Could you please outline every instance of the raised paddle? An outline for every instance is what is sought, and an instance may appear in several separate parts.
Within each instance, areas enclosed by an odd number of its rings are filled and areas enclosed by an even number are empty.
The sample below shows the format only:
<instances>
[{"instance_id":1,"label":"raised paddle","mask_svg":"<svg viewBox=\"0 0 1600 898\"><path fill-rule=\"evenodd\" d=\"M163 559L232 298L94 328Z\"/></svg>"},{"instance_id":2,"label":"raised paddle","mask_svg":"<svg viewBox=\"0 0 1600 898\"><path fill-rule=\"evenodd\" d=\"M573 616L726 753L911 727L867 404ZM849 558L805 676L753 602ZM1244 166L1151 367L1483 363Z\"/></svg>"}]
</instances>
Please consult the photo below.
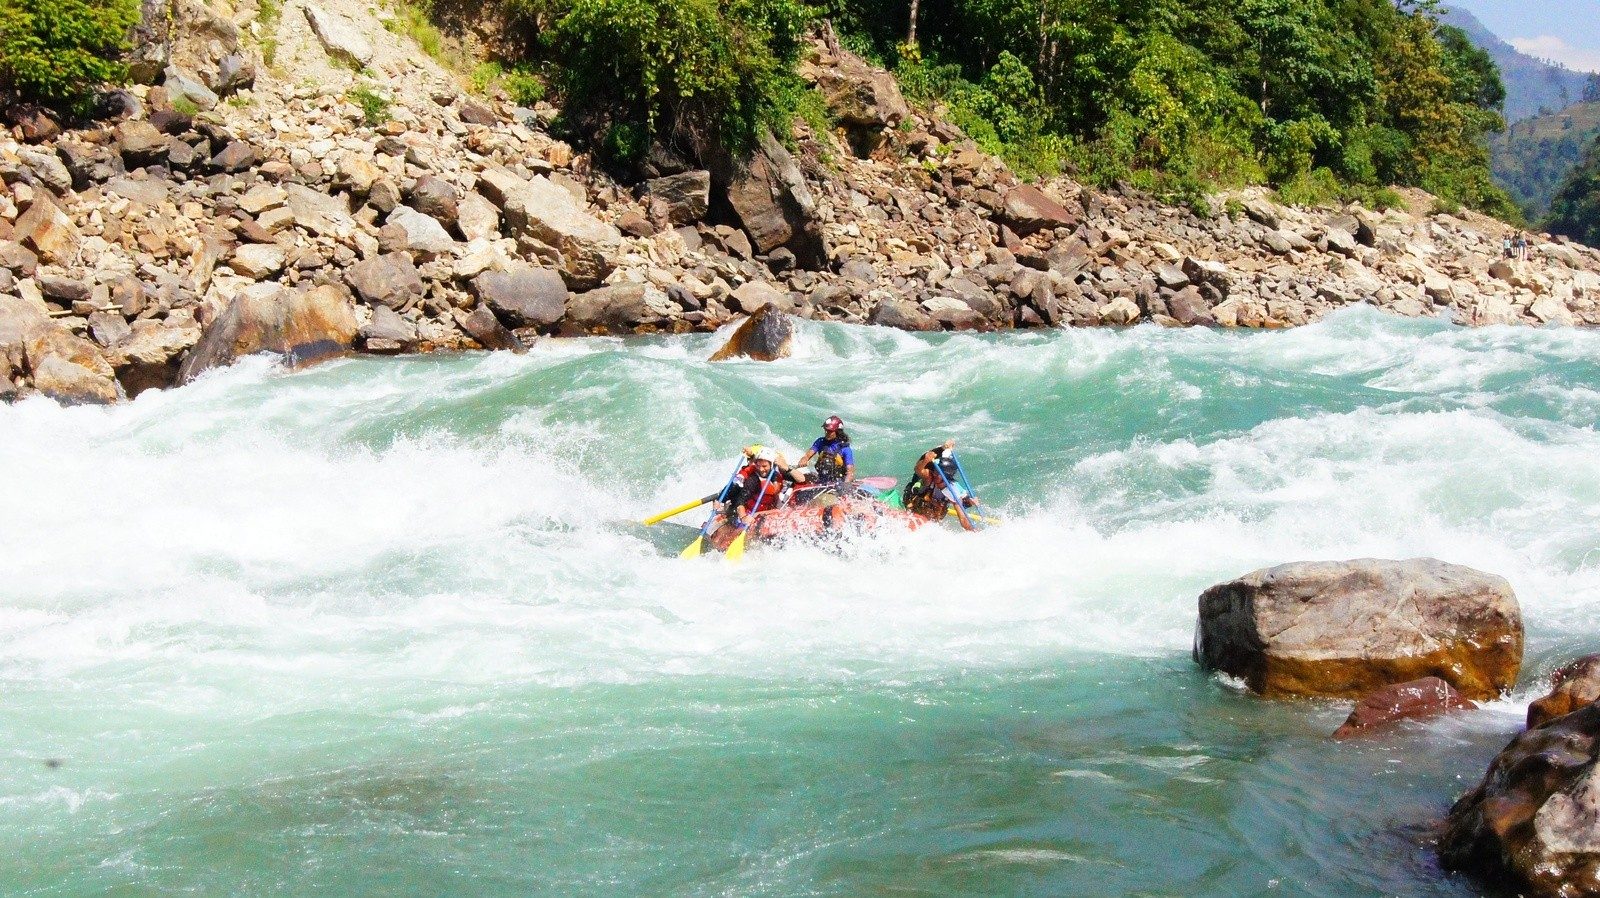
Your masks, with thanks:
<instances>
[{"instance_id":1,"label":"raised paddle","mask_svg":"<svg viewBox=\"0 0 1600 898\"><path fill-rule=\"evenodd\" d=\"M698 535L679 555L683 558L695 558L702 554L704 541L712 522L716 519L718 512L715 508L701 528ZM720 493L713 498L720 503L726 496L745 464L745 459L742 455L737 466L728 479Z\"/></svg>"},{"instance_id":2,"label":"raised paddle","mask_svg":"<svg viewBox=\"0 0 1600 898\"><path fill-rule=\"evenodd\" d=\"M739 523L738 528L739 532L725 551L725 555L730 562L736 562L742 559L744 552L749 523L754 520L766 496L766 487L779 472L775 463L768 474L763 480L762 489L745 520Z\"/></svg>"},{"instance_id":3,"label":"raised paddle","mask_svg":"<svg viewBox=\"0 0 1600 898\"><path fill-rule=\"evenodd\" d=\"M981 507L981 503L977 502L973 489L956 452L952 449L949 454L955 466L962 485L966 492L967 496L973 498L975 507ZM973 520L981 521L987 525L999 522L991 517L985 517L981 515L968 513L969 517Z\"/></svg>"},{"instance_id":4,"label":"raised paddle","mask_svg":"<svg viewBox=\"0 0 1600 898\"><path fill-rule=\"evenodd\" d=\"M719 499L719 494L712 494L702 498L663 512L645 519L641 523L647 526L653 525L683 512L689 511L702 505Z\"/></svg>"}]
</instances>

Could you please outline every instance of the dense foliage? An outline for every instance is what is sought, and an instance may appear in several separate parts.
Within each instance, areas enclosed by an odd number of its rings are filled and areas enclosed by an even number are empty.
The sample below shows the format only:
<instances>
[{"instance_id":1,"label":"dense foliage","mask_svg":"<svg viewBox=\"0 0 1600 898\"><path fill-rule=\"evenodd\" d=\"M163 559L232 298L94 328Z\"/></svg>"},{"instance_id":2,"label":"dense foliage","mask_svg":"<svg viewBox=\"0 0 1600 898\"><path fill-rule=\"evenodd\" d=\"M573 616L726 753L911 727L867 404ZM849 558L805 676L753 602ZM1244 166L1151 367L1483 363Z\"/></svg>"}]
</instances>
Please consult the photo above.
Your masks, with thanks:
<instances>
[{"instance_id":1,"label":"dense foliage","mask_svg":"<svg viewBox=\"0 0 1600 898\"><path fill-rule=\"evenodd\" d=\"M1063 163L1094 180L1126 179L1178 189L1266 180L1278 184L1411 185L1500 214L1516 214L1513 205L1490 180L1485 135L1504 127L1497 108L1505 97L1494 62L1456 29L1438 26L1429 4L1397 6L1387 0L921 0L914 6L922 22L916 46L906 43L913 3L833 0L832 15L860 38L860 47L896 65L909 89L926 99L945 101L973 134L1027 169L1046 170Z\"/></svg>"},{"instance_id":2,"label":"dense foliage","mask_svg":"<svg viewBox=\"0 0 1600 898\"><path fill-rule=\"evenodd\" d=\"M0 0L0 87L26 98L66 107L82 106L96 86L123 79L127 72L119 60L139 13L138 0Z\"/></svg>"},{"instance_id":3,"label":"dense foliage","mask_svg":"<svg viewBox=\"0 0 1600 898\"><path fill-rule=\"evenodd\" d=\"M1511 124L1506 132L1491 140L1492 168L1497 182L1503 186L1529 219L1540 219L1548 212L1551 200L1567 175L1581 160L1588 145L1600 132L1600 102L1589 101L1573 105L1559 112L1543 115Z\"/></svg>"},{"instance_id":4,"label":"dense foliage","mask_svg":"<svg viewBox=\"0 0 1600 898\"><path fill-rule=\"evenodd\" d=\"M1590 246L1600 247L1600 137L1589 145L1581 163L1571 171L1552 200L1549 217L1544 226L1550 233L1565 235Z\"/></svg>"},{"instance_id":5,"label":"dense foliage","mask_svg":"<svg viewBox=\"0 0 1600 898\"><path fill-rule=\"evenodd\" d=\"M795 77L792 70L811 11L797 0L516 0L514 5L538 30L548 72L563 94L576 127L600 138L613 159L629 160L643 155L652 137L665 137L693 146L749 144L762 126L785 120L794 111Z\"/></svg>"}]
</instances>

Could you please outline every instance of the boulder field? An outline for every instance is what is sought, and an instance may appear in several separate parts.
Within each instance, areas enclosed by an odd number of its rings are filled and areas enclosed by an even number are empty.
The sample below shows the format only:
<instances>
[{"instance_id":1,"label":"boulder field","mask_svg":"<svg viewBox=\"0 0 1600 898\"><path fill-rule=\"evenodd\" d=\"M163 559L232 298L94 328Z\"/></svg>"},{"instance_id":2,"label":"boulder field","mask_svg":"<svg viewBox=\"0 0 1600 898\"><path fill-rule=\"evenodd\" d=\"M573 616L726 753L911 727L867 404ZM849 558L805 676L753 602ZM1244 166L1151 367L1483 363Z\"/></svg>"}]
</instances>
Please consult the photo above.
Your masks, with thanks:
<instances>
[{"instance_id":1,"label":"boulder field","mask_svg":"<svg viewBox=\"0 0 1600 898\"><path fill-rule=\"evenodd\" d=\"M521 348L541 337L713 330L769 306L796 317L924 331L1073 326L1290 327L1356 304L1468 324L1600 324L1600 252L1564 240L1535 237L1527 259L1502 257L1509 226L1470 212L1443 213L1426 193L1404 191L1408 209L1287 208L1259 188L1216 195L1207 210L1169 205L1131 188L1100 190L1064 177L1027 184L938 113L909 104L892 76L838 46L825 29L808 42L800 71L830 108L833 130L819 133L800 121L742 155L656 146L633 171L611 171L549 132L558 110L546 103L519 108L500 95L474 95L404 36L384 28L383 11L353 0L305 2L265 20L252 2L224 6L189 0L145 0L129 88L102 95L94 119L65 126L36 109L17 111L0 140L0 396L40 393L68 402L107 402L177 383L207 329L222 326L235 299L321 291L315 306L342 301L357 327L347 350L379 354Z\"/></svg>"}]
</instances>

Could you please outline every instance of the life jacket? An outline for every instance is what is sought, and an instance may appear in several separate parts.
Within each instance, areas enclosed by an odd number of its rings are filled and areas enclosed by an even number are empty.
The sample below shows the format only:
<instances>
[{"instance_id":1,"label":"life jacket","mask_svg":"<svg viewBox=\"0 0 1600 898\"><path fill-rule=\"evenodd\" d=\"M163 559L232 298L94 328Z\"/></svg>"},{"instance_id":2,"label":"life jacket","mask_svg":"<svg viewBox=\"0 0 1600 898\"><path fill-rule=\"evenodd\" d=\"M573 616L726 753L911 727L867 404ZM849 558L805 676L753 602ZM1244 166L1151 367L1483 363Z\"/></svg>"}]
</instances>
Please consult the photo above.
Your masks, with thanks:
<instances>
[{"instance_id":1,"label":"life jacket","mask_svg":"<svg viewBox=\"0 0 1600 898\"><path fill-rule=\"evenodd\" d=\"M850 446L849 437L841 432L839 438L823 443L816 455L814 462L817 483L832 483L844 480L847 472L847 463L843 451Z\"/></svg>"},{"instance_id":2,"label":"life jacket","mask_svg":"<svg viewBox=\"0 0 1600 898\"><path fill-rule=\"evenodd\" d=\"M951 503L945 491L948 486L951 492L959 492L953 485L958 482L954 460L946 458L940 450L936 450L936 459L925 466L919 461L901 495L902 505L909 511L931 520L943 520Z\"/></svg>"},{"instance_id":3,"label":"life jacket","mask_svg":"<svg viewBox=\"0 0 1600 898\"><path fill-rule=\"evenodd\" d=\"M778 507L779 499L787 479L784 474L776 472L770 479L765 481L752 465L747 468L749 472L743 481L740 499L738 505L748 512L772 510ZM757 509L757 498L761 498Z\"/></svg>"}]
</instances>

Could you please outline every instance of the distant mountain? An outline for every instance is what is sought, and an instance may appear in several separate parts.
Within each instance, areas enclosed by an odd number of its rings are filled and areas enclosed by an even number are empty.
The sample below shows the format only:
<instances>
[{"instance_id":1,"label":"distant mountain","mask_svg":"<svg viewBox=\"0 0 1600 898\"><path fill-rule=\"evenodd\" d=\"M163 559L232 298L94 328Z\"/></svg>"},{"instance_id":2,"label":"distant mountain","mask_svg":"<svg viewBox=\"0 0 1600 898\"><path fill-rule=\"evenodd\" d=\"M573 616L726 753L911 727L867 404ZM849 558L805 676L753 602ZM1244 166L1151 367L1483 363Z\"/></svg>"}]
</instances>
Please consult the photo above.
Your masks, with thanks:
<instances>
[{"instance_id":1,"label":"distant mountain","mask_svg":"<svg viewBox=\"0 0 1600 898\"><path fill-rule=\"evenodd\" d=\"M1507 122L1513 122L1539 115L1543 112L1556 112L1584 99L1585 86L1590 76L1546 60L1540 60L1523 53L1491 32L1471 13L1455 7L1446 7L1441 9L1440 22L1462 29L1477 46L1487 51L1499 66L1507 94L1504 112Z\"/></svg>"},{"instance_id":2,"label":"distant mountain","mask_svg":"<svg viewBox=\"0 0 1600 898\"><path fill-rule=\"evenodd\" d=\"M1600 131L1600 102L1580 102L1561 110L1513 123L1507 131L1490 139L1492 170L1497 182L1508 191L1530 220L1541 220L1549 209L1552 198L1572 169L1584 158L1585 152Z\"/></svg>"}]
</instances>

